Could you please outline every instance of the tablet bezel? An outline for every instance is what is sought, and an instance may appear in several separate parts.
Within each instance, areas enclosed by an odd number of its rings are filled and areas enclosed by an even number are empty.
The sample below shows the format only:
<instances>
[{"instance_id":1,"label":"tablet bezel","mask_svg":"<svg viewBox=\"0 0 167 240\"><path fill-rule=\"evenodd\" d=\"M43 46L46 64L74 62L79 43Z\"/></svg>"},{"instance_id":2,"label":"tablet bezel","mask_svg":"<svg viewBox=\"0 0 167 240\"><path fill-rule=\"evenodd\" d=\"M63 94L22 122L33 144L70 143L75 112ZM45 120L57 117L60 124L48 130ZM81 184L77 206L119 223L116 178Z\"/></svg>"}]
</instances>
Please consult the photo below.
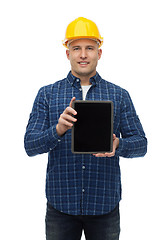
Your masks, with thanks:
<instances>
[{"instance_id":1,"label":"tablet bezel","mask_svg":"<svg viewBox=\"0 0 167 240\"><path fill-rule=\"evenodd\" d=\"M74 141L74 133L75 123L73 123L72 132L72 136L71 149L72 153L77 154L90 154L103 153L112 152L113 150L113 102L111 101L102 101L98 100L100 101L88 100L75 100L72 104L72 108L76 109L75 108L75 103L82 103L80 104L85 103L87 104L92 103L103 103L103 104L107 103L107 104L109 103L111 107L111 129L110 144L111 142L110 147L111 148L107 151L85 151L87 152L79 151L75 151L74 144L75 144ZM77 119L77 114L76 117Z\"/></svg>"}]
</instances>

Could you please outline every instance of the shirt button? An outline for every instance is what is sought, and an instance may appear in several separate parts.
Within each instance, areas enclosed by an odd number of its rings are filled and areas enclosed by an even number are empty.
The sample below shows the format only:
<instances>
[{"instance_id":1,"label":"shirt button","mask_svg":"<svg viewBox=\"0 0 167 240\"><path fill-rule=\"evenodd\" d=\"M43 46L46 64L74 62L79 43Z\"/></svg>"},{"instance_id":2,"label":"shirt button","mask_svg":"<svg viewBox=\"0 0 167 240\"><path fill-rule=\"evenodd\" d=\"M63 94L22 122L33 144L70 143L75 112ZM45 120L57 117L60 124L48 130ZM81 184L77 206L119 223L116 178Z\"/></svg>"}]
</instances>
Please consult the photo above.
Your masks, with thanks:
<instances>
[{"instance_id":1,"label":"shirt button","mask_svg":"<svg viewBox=\"0 0 167 240\"><path fill-rule=\"evenodd\" d=\"M82 166L83 171L85 168L85 166Z\"/></svg>"},{"instance_id":2,"label":"shirt button","mask_svg":"<svg viewBox=\"0 0 167 240\"><path fill-rule=\"evenodd\" d=\"M78 89L81 91L82 91L82 88Z\"/></svg>"},{"instance_id":3,"label":"shirt button","mask_svg":"<svg viewBox=\"0 0 167 240\"><path fill-rule=\"evenodd\" d=\"M85 191L85 189L82 189L83 194Z\"/></svg>"},{"instance_id":4,"label":"shirt button","mask_svg":"<svg viewBox=\"0 0 167 240\"><path fill-rule=\"evenodd\" d=\"M58 138L58 142L61 142L60 138L59 140Z\"/></svg>"},{"instance_id":5,"label":"shirt button","mask_svg":"<svg viewBox=\"0 0 167 240\"><path fill-rule=\"evenodd\" d=\"M81 80L78 79L75 81L79 82Z\"/></svg>"}]
</instances>

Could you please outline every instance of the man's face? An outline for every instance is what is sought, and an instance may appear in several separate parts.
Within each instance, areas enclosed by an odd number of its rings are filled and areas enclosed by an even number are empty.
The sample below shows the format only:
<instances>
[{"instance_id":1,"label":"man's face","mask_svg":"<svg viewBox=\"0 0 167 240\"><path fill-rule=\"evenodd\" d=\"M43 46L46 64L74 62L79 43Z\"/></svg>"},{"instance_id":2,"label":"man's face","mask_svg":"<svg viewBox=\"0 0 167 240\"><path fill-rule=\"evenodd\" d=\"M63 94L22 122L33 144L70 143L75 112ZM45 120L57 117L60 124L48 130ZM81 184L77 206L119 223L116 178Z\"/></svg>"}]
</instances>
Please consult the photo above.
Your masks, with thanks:
<instances>
[{"instance_id":1,"label":"man's face","mask_svg":"<svg viewBox=\"0 0 167 240\"><path fill-rule=\"evenodd\" d=\"M66 51L67 57L70 61L71 65L71 70L73 75L80 78L85 77L89 77L89 78L95 75L96 73L96 67L99 59L100 59L102 53L102 49L98 49L98 45L96 41L89 39L78 39L80 40L76 40L72 41L69 47L69 50Z\"/></svg>"}]
</instances>

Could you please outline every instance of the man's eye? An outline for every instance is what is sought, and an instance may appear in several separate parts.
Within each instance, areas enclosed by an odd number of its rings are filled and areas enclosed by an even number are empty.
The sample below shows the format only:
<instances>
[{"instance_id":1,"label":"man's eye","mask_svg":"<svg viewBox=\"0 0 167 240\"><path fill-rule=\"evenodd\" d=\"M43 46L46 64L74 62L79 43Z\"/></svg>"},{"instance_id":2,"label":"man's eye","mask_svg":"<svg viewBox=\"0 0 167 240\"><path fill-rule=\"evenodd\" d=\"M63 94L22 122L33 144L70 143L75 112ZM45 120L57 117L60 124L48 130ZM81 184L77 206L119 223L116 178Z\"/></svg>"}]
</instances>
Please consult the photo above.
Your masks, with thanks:
<instances>
[{"instance_id":1,"label":"man's eye","mask_svg":"<svg viewBox=\"0 0 167 240\"><path fill-rule=\"evenodd\" d=\"M79 50L79 47L75 47L74 49L75 51Z\"/></svg>"},{"instance_id":2,"label":"man's eye","mask_svg":"<svg viewBox=\"0 0 167 240\"><path fill-rule=\"evenodd\" d=\"M88 50L93 50L93 47L88 47Z\"/></svg>"}]
</instances>

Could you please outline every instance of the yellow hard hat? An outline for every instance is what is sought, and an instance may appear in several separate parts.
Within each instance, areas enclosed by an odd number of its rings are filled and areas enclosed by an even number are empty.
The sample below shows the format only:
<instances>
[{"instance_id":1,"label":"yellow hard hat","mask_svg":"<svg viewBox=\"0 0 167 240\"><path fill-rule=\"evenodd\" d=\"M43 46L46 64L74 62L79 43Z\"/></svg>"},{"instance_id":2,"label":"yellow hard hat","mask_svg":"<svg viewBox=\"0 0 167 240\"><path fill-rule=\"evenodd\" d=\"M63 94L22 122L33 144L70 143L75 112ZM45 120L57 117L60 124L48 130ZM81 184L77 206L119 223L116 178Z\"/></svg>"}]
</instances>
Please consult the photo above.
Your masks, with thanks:
<instances>
[{"instance_id":1,"label":"yellow hard hat","mask_svg":"<svg viewBox=\"0 0 167 240\"><path fill-rule=\"evenodd\" d=\"M100 34L98 28L94 22L88 19L81 17L79 17L70 23L67 27L64 42L63 40L63 45L68 48L68 46L67 46L69 41L82 38L89 38L95 40L99 42L99 46L100 48L103 43L103 39Z\"/></svg>"}]
</instances>

